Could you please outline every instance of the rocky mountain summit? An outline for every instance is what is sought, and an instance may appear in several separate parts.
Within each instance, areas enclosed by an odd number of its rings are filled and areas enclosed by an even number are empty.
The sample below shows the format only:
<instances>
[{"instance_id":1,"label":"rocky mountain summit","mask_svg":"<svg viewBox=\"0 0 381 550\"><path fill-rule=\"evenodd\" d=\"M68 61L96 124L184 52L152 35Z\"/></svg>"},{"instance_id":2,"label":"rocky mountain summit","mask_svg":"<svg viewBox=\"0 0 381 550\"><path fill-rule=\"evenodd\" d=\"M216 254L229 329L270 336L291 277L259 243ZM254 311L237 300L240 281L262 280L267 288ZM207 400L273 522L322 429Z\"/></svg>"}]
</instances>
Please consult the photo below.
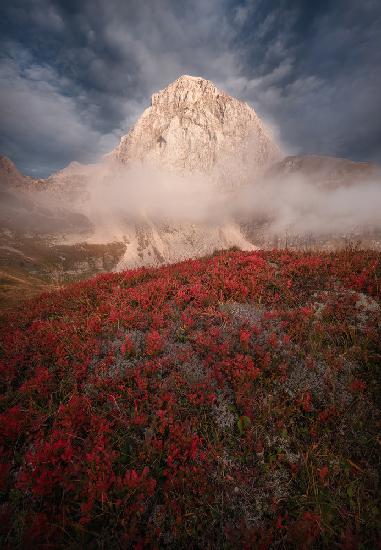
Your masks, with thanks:
<instances>
[{"instance_id":1,"label":"rocky mountain summit","mask_svg":"<svg viewBox=\"0 0 381 550\"><path fill-rule=\"evenodd\" d=\"M281 153L256 113L249 105L230 96L217 88L211 81L198 77L183 75L164 89L152 95L150 107L146 109L128 134L122 137L119 145L114 152L115 158L124 163L146 162L171 170L211 174L234 159L234 165L257 170L262 168L281 158Z\"/></svg>"}]
</instances>

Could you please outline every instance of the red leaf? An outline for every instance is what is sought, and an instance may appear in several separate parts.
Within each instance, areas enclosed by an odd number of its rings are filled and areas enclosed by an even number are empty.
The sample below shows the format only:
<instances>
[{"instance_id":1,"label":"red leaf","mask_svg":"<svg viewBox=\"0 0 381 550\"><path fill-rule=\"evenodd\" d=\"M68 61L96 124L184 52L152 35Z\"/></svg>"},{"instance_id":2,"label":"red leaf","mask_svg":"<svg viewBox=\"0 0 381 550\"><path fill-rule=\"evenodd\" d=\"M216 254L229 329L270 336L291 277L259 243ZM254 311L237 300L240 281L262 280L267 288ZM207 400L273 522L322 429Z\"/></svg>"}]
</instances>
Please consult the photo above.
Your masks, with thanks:
<instances>
[{"instance_id":1,"label":"red leaf","mask_svg":"<svg viewBox=\"0 0 381 550\"><path fill-rule=\"evenodd\" d=\"M318 470L319 472L319 477L321 482L323 482L327 476L329 471L328 466L324 465L326 466L324 466Z\"/></svg>"}]
</instances>

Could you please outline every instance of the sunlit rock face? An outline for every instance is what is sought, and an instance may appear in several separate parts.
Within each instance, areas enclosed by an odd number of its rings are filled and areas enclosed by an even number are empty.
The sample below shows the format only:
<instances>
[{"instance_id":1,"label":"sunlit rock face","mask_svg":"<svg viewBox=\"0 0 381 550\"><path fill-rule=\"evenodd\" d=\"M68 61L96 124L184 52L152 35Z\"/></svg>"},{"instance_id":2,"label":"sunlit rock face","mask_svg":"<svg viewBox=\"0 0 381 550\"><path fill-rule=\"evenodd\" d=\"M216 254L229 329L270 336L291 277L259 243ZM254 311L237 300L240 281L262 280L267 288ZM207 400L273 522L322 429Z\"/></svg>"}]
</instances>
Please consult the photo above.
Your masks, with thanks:
<instances>
[{"instance_id":1,"label":"sunlit rock face","mask_svg":"<svg viewBox=\"0 0 381 550\"><path fill-rule=\"evenodd\" d=\"M116 160L128 166L140 164L183 175L199 174L203 179L206 194L208 187L217 184L223 192L233 190L242 183L250 182L256 173L260 173L271 163L281 158L280 152L261 121L251 107L220 90L209 80L185 75L152 96L151 106L145 110L129 133L122 138L113 155ZM184 258L211 253L215 250L236 246L242 249L252 249L256 247L243 236L238 224L229 219L221 219L219 225L197 224L185 223L154 224L149 220L143 220L138 232L135 227L129 234L126 252L118 268L134 265L176 261Z\"/></svg>"},{"instance_id":2,"label":"sunlit rock face","mask_svg":"<svg viewBox=\"0 0 381 550\"><path fill-rule=\"evenodd\" d=\"M248 104L231 97L219 89L209 80L185 75L152 96L151 106L145 110L129 133L122 138L115 152L115 157L124 163L138 162L151 163L162 168L184 172L199 172L210 175L224 175L228 166L233 171L244 166L246 170L260 169L281 157L278 147L273 142L263 124L254 111Z\"/></svg>"}]
</instances>

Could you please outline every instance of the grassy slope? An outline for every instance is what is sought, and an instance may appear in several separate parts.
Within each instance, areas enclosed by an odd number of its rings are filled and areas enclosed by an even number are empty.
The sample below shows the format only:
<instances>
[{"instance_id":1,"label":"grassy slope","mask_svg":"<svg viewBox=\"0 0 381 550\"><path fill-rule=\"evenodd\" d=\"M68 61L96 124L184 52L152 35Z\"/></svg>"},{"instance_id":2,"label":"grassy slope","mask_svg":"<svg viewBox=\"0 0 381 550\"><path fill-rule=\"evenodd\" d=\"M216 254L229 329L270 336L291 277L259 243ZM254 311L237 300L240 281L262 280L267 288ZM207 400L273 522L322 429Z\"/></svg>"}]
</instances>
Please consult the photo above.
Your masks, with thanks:
<instances>
[{"instance_id":1,"label":"grassy slope","mask_svg":"<svg viewBox=\"0 0 381 550\"><path fill-rule=\"evenodd\" d=\"M19 237L3 238L0 244L0 312L16 305L21 301L51 290L56 289L63 285L84 279L106 270L111 271L125 250L124 243L93 244L53 245L43 239Z\"/></svg>"},{"instance_id":2,"label":"grassy slope","mask_svg":"<svg viewBox=\"0 0 381 550\"><path fill-rule=\"evenodd\" d=\"M36 299L6 315L1 330L0 372L2 388L0 427L2 453L0 526L4 546L141 548L145 547L192 548L373 548L377 546L379 513L377 506L379 434L380 296L381 257L375 252L349 252L310 255L281 251L252 253L231 252L158 269L145 269L106 275Z\"/></svg>"}]
</instances>

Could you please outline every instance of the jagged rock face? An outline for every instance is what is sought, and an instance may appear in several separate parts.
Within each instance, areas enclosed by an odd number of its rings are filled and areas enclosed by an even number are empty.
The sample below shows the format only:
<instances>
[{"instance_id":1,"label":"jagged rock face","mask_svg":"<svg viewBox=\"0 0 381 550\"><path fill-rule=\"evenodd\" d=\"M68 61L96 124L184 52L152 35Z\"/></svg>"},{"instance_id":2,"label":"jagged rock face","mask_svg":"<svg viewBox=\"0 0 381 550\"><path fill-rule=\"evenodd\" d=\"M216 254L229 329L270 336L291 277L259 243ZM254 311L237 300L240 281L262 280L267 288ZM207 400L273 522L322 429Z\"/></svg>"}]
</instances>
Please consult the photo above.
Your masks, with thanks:
<instances>
[{"instance_id":1,"label":"jagged rock face","mask_svg":"<svg viewBox=\"0 0 381 550\"><path fill-rule=\"evenodd\" d=\"M26 188L35 181L31 178L20 173L12 161L8 158L4 156L0 156L0 189L19 189Z\"/></svg>"},{"instance_id":2,"label":"jagged rock face","mask_svg":"<svg viewBox=\"0 0 381 550\"><path fill-rule=\"evenodd\" d=\"M280 152L267 133L265 128L253 109L249 105L231 97L215 87L212 82L198 77L182 76L166 88L153 95L151 105L142 115L128 134L122 138L115 152L116 158L124 163L148 162L166 169L188 172L198 171L210 175L219 164L231 161L237 166L263 167L280 158Z\"/></svg>"}]
</instances>

